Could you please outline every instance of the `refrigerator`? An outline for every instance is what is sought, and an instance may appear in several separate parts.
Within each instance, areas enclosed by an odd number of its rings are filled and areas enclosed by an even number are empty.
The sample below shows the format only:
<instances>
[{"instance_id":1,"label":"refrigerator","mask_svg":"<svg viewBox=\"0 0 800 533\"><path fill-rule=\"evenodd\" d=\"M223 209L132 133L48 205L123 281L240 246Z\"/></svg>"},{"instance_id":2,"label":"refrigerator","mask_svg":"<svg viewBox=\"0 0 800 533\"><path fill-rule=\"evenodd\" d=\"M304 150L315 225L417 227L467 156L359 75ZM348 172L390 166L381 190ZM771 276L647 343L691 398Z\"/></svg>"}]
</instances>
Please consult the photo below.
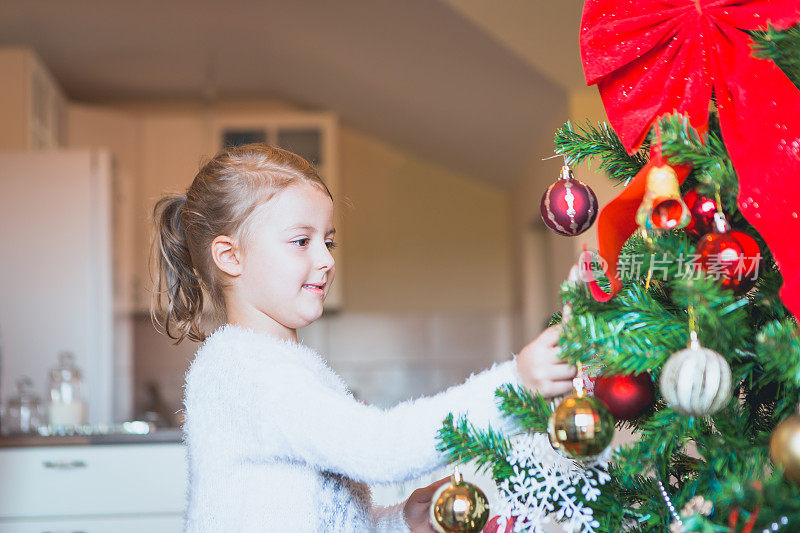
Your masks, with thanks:
<instances>
[{"instance_id":1,"label":"refrigerator","mask_svg":"<svg viewBox=\"0 0 800 533\"><path fill-rule=\"evenodd\" d=\"M128 316L115 312L113 238L114 232L112 156L108 151L91 149L9 153L0 153L0 234L3 240L0 261L0 397L4 403L16 390L16 380L28 375L45 408L47 400L47 377L49 369L56 365L58 352L71 351L83 375L82 392L87 405L87 422L91 424L118 422L129 418L131 398L131 354Z\"/></svg>"}]
</instances>

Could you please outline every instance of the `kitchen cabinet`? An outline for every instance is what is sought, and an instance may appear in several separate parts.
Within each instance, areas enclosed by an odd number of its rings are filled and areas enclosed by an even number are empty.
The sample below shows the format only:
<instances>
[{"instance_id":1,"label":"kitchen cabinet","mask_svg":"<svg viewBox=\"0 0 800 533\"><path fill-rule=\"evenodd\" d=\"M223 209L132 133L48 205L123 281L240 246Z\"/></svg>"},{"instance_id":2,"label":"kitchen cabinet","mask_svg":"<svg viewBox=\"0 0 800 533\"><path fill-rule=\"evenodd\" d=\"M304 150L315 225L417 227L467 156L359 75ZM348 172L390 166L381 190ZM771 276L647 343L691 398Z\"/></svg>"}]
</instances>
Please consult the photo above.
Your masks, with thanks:
<instances>
[{"instance_id":1,"label":"kitchen cabinet","mask_svg":"<svg viewBox=\"0 0 800 533\"><path fill-rule=\"evenodd\" d=\"M138 312L149 312L154 267L150 261L150 249L153 229L152 212L156 201L165 193L183 193L191 183L205 156L214 156L208 145L206 128L201 114L187 111L135 112L139 122L140 142L138 187L140 194L136 200L135 210L136 216L135 226L137 253L134 269L137 285L135 305Z\"/></svg>"},{"instance_id":2,"label":"kitchen cabinet","mask_svg":"<svg viewBox=\"0 0 800 533\"><path fill-rule=\"evenodd\" d=\"M167 516L138 516L110 518L89 517L48 520L17 520L6 522L0 520L0 533L143 533L179 533L182 529L183 520L181 516L175 514Z\"/></svg>"},{"instance_id":3,"label":"kitchen cabinet","mask_svg":"<svg viewBox=\"0 0 800 533\"><path fill-rule=\"evenodd\" d=\"M33 49L28 47L6 46L0 49L0 76L3 80L3 97L0 101L0 114L3 118L3 128L0 128L0 148L7 150L36 150L58 148L62 143L63 116L66 100L60 87Z\"/></svg>"},{"instance_id":4,"label":"kitchen cabinet","mask_svg":"<svg viewBox=\"0 0 800 533\"><path fill-rule=\"evenodd\" d=\"M132 227L119 236L120 242L131 242L123 255L125 262L119 266L128 287L133 287L129 298L124 299L134 312L144 313L150 310L152 268L149 259L152 230L152 210L157 199L166 192L181 193L190 185L199 167L229 142L253 141L262 140L298 152L316 163L322 176L335 198L335 223L338 241L345 238L346 230L343 226L343 208L345 204L339 174L338 121L334 114L287 109L265 109L257 104L243 103L239 105L224 104L208 107L187 105L133 104L116 108L69 104L66 145L73 147L105 146L118 156L118 172L126 192L115 206ZM325 301L325 310L330 311L342 308L345 268L342 254L336 256L336 281Z\"/></svg>"},{"instance_id":5,"label":"kitchen cabinet","mask_svg":"<svg viewBox=\"0 0 800 533\"><path fill-rule=\"evenodd\" d=\"M0 449L0 533L83 532L87 533L147 531L153 533L181 532L188 482L186 448L181 442L72 446L37 446Z\"/></svg>"}]
</instances>

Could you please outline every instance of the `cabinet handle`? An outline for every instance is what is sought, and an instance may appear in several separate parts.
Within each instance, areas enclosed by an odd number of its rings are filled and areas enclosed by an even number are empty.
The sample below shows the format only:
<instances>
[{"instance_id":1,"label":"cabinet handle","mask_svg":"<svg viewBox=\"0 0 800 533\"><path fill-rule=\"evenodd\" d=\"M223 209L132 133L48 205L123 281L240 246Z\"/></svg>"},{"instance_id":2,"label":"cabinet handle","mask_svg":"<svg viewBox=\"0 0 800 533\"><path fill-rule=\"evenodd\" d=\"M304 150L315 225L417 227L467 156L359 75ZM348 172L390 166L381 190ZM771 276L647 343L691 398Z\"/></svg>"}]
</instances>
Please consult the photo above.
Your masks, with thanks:
<instances>
[{"instance_id":1,"label":"cabinet handle","mask_svg":"<svg viewBox=\"0 0 800 533\"><path fill-rule=\"evenodd\" d=\"M55 469L60 470L70 470L80 468L86 468L87 466L86 462L81 460L75 460L71 461L44 461L43 464L45 468Z\"/></svg>"}]
</instances>

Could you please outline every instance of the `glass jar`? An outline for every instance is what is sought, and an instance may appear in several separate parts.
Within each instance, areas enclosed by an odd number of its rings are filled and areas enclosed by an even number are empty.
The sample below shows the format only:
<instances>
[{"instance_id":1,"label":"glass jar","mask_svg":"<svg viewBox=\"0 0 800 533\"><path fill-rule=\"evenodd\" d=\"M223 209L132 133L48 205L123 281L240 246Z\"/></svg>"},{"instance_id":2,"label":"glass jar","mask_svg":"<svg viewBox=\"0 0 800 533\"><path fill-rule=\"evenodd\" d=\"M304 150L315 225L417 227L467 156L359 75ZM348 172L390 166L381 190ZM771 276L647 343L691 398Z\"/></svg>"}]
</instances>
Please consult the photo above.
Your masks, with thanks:
<instances>
[{"instance_id":1,"label":"glass jar","mask_svg":"<svg viewBox=\"0 0 800 533\"><path fill-rule=\"evenodd\" d=\"M67 351L58 353L58 366L50 370L48 383L49 393L49 399L47 408L48 424L53 426L66 427L80 426L86 423L86 405L82 398L81 387L82 374L74 363L74 355Z\"/></svg>"},{"instance_id":2,"label":"glass jar","mask_svg":"<svg viewBox=\"0 0 800 533\"><path fill-rule=\"evenodd\" d=\"M33 391L32 379L23 375L17 382L17 394L9 399L4 414L2 425L2 433L6 435L37 433L38 427L44 425L40 399Z\"/></svg>"}]
</instances>

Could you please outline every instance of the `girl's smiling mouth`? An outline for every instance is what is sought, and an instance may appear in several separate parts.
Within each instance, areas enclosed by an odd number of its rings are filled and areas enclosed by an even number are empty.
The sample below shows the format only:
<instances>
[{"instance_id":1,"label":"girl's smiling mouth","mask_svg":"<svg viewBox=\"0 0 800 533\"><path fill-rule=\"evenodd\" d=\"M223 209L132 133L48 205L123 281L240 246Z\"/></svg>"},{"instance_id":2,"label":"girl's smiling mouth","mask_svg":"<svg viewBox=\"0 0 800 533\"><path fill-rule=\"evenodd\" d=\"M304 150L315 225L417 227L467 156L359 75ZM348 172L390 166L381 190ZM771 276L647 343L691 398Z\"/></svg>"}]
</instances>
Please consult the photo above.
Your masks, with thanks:
<instances>
[{"instance_id":1,"label":"girl's smiling mouth","mask_svg":"<svg viewBox=\"0 0 800 533\"><path fill-rule=\"evenodd\" d=\"M318 284L320 285L312 284L304 284L303 288L308 290L311 292L318 294L324 294L324 284Z\"/></svg>"}]
</instances>

